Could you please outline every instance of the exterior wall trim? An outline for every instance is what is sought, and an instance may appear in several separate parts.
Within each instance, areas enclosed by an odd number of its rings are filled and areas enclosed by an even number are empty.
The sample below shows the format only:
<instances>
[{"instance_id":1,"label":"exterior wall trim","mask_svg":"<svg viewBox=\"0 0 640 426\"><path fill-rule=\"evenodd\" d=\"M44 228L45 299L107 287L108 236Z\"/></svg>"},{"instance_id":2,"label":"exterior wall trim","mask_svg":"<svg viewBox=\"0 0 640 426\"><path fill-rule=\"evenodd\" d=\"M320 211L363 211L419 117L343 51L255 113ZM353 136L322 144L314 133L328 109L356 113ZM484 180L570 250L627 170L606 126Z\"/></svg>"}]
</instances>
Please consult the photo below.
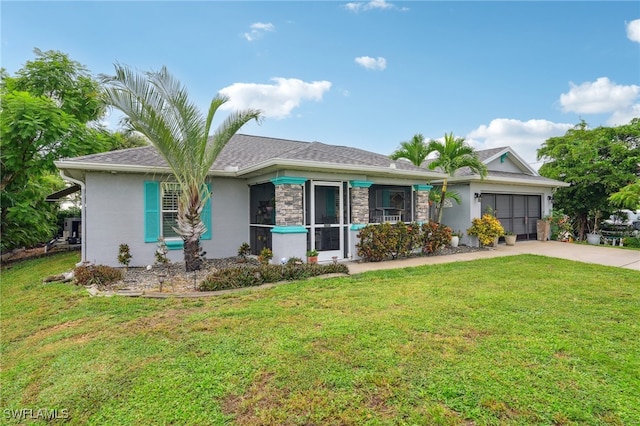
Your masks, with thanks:
<instances>
[{"instance_id":1,"label":"exterior wall trim","mask_svg":"<svg viewBox=\"0 0 640 426\"><path fill-rule=\"evenodd\" d=\"M302 185L309 179L301 177L295 177L285 176L283 177L279 177L270 179L271 182L275 185L282 185L286 184L297 185Z\"/></svg>"},{"instance_id":2,"label":"exterior wall trim","mask_svg":"<svg viewBox=\"0 0 640 426\"><path fill-rule=\"evenodd\" d=\"M430 191L433 187L432 185L418 184L414 185L413 186L414 190L419 191Z\"/></svg>"},{"instance_id":3,"label":"exterior wall trim","mask_svg":"<svg viewBox=\"0 0 640 426\"><path fill-rule=\"evenodd\" d=\"M275 226L271 229L271 233L282 234L295 234L308 233L308 229L306 227L302 226L295 225L293 226L285 226L279 225L281 226Z\"/></svg>"},{"instance_id":4,"label":"exterior wall trim","mask_svg":"<svg viewBox=\"0 0 640 426\"><path fill-rule=\"evenodd\" d=\"M372 186L374 182L373 181L357 180L350 180L349 182L351 186L351 187L358 188L368 188Z\"/></svg>"}]
</instances>

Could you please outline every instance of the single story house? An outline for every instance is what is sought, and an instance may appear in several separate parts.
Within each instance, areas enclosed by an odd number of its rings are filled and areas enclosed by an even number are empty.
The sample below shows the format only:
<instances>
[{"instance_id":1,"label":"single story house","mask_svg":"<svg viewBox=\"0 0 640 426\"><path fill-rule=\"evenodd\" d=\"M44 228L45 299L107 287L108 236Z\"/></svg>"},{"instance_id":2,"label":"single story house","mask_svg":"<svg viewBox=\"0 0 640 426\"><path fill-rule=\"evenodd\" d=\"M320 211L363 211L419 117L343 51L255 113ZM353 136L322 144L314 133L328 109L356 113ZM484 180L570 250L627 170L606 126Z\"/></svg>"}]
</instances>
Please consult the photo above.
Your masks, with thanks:
<instances>
[{"instance_id":1,"label":"single story house","mask_svg":"<svg viewBox=\"0 0 640 426\"><path fill-rule=\"evenodd\" d=\"M483 179L468 168L459 169L454 176L449 178L447 191L456 191L461 199L461 205L454 203L444 209L442 222L456 231L460 229L465 235L460 242L466 244L475 243L466 236L465 230L470 227L472 218L480 217L483 213L490 211L498 218L506 231L514 232L520 240L537 238L536 221L551 213L553 205L553 193L556 188L569 186L568 183L542 177L532 168L509 146L476 151L481 162L487 166L488 175Z\"/></svg>"},{"instance_id":2,"label":"single story house","mask_svg":"<svg viewBox=\"0 0 640 426\"><path fill-rule=\"evenodd\" d=\"M282 258L295 256L305 259L307 250L314 248L319 251L319 261L357 259L357 232L369 223L428 221L430 182L440 181L446 176L439 172L416 167L406 161L392 161L388 156L350 147L237 134L229 142L210 169L207 184L212 194L201 215L207 230L201 239L201 245L208 258L235 256L242 242L248 242L256 255L265 247L271 248L276 262ZM61 160L55 162L63 178L79 187L82 195L82 260L116 267L119 244L127 243L130 247L132 267L154 264L158 238L163 237L168 244L170 261L182 261L182 240L174 231L179 188L164 160L152 145ZM509 161L488 161L493 170L489 179L479 182L472 176L461 175L450 180L452 186L466 199L462 205L446 210L445 219L465 230L483 208L473 194L478 191L488 203L490 195L506 194L537 197L539 207L531 206L538 218L548 210L547 197L560 183L539 177L513 153L505 156ZM499 175L505 173L514 175L500 180Z\"/></svg>"},{"instance_id":3,"label":"single story house","mask_svg":"<svg viewBox=\"0 0 640 426\"><path fill-rule=\"evenodd\" d=\"M443 174L416 167L407 162L390 160L387 156L349 147L237 134L229 142L212 166L207 182L212 194L201 215L208 231L201 237L201 245L209 258L235 256L242 242L248 242L256 255L265 247L272 248L275 260L292 256L306 258L306 251L313 247L319 251L319 261L353 259L357 257L356 243L358 231L367 224L388 221L428 221L430 180L444 178ZM174 231L179 190L165 161L152 145L61 160L55 163L63 178L79 186L82 193L82 260L118 267L117 259L119 244L128 243L132 255L131 266L154 264L158 238L163 237L168 244L170 261L182 261L182 241Z\"/></svg>"}]
</instances>

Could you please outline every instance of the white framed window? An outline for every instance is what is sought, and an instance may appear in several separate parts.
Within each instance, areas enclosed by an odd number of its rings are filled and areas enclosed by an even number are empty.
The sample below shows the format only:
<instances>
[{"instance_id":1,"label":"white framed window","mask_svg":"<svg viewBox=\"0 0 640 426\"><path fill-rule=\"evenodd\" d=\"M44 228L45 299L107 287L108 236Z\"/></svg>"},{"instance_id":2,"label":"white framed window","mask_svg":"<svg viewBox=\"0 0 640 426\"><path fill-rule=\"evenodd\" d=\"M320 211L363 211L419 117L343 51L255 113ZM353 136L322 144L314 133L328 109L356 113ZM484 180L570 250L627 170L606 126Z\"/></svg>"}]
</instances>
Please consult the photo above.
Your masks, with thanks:
<instances>
[{"instance_id":1,"label":"white framed window","mask_svg":"<svg viewBox=\"0 0 640 426\"><path fill-rule=\"evenodd\" d=\"M173 229L177 227L178 205L180 196L182 192L180 184L173 182L161 182L161 236L165 238L179 238L179 234Z\"/></svg>"}]
</instances>

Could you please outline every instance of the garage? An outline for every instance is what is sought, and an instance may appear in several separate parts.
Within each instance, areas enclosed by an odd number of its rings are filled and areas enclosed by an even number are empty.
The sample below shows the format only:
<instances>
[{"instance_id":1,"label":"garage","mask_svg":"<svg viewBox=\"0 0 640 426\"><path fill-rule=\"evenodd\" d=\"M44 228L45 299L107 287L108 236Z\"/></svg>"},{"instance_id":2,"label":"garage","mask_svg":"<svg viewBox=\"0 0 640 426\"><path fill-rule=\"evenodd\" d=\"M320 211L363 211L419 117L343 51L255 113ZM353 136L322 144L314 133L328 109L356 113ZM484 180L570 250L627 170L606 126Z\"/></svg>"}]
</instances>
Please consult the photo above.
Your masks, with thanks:
<instances>
[{"instance_id":1,"label":"garage","mask_svg":"<svg viewBox=\"0 0 640 426\"><path fill-rule=\"evenodd\" d=\"M512 231L517 235L519 239L531 239L535 240L537 238L536 221L541 219L542 205L540 195L497 194L488 193L482 192L481 206L482 212L486 212L488 208L492 209L495 215L500 221L506 231Z\"/></svg>"}]
</instances>

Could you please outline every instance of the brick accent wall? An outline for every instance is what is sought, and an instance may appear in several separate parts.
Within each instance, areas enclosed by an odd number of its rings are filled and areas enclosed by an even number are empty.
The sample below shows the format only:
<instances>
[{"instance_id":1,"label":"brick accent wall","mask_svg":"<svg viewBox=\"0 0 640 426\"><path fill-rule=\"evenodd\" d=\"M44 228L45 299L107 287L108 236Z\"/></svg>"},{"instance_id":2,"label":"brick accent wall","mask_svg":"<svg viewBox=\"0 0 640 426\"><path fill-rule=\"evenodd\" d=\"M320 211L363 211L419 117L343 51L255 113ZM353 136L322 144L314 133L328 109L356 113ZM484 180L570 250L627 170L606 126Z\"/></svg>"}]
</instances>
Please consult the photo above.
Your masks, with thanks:
<instances>
[{"instance_id":1,"label":"brick accent wall","mask_svg":"<svg viewBox=\"0 0 640 426\"><path fill-rule=\"evenodd\" d=\"M351 209L352 223L357 224L365 224L369 223L369 188L361 187L353 187L351 190Z\"/></svg>"},{"instance_id":2,"label":"brick accent wall","mask_svg":"<svg viewBox=\"0 0 640 426\"><path fill-rule=\"evenodd\" d=\"M303 186L296 184L280 184L275 186L276 221L277 226L299 225L303 225Z\"/></svg>"}]
</instances>

